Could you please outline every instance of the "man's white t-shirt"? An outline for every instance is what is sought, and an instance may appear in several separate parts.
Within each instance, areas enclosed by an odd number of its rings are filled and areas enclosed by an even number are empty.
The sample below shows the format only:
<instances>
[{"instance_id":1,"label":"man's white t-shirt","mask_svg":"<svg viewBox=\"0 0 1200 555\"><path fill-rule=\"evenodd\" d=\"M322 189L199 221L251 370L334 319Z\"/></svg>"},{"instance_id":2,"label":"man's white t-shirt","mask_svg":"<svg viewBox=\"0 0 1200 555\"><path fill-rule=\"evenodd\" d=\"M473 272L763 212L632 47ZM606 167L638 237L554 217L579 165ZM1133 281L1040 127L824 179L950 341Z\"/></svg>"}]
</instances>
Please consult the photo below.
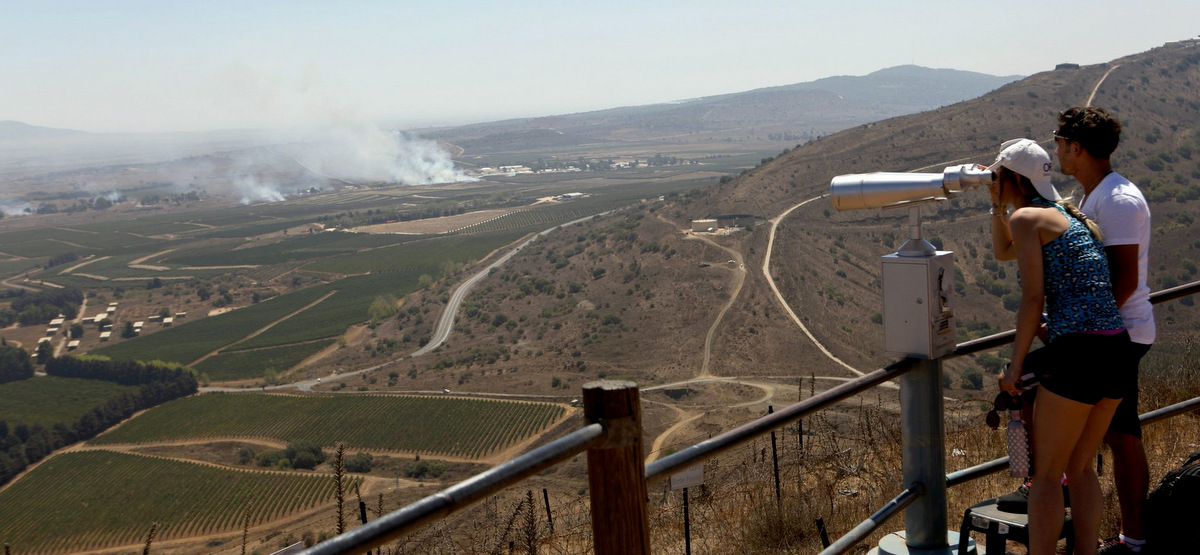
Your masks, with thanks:
<instances>
[{"instance_id":1,"label":"man's white t-shirt","mask_svg":"<svg viewBox=\"0 0 1200 555\"><path fill-rule=\"evenodd\" d=\"M1120 245L1138 244L1138 286L1120 309L1121 316L1133 342L1143 344L1153 344L1156 334L1156 328L1149 296L1148 275L1148 253L1151 234L1151 220L1147 202L1138 188L1128 180L1113 171L1105 177L1090 194L1086 196L1080 209L1089 218L1097 222L1103 233L1103 243L1105 247Z\"/></svg>"}]
</instances>

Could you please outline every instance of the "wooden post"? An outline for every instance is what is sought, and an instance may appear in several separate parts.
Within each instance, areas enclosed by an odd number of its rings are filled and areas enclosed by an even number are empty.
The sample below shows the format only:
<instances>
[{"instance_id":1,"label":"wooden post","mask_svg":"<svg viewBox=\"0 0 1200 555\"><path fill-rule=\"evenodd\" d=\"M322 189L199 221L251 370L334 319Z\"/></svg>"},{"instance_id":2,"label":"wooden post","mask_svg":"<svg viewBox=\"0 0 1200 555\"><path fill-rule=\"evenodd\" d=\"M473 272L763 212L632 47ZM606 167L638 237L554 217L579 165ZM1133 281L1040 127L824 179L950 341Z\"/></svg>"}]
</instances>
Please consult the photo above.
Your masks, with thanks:
<instances>
[{"instance_id":1,"label":"wooden post","mask_svg":"<svg viewBox=\"0 0 1200 555\"><path fill-rule=\"evenodd\" d=\"M588 450L587 456L594 549L596 555L650 555L649 529L647 507L648 494L645 476L639 392L634 382L601 380L583 385L584 416L588 423L602 423L607 433L607 442L599 447Z\"/></svg>"}]
</instances>

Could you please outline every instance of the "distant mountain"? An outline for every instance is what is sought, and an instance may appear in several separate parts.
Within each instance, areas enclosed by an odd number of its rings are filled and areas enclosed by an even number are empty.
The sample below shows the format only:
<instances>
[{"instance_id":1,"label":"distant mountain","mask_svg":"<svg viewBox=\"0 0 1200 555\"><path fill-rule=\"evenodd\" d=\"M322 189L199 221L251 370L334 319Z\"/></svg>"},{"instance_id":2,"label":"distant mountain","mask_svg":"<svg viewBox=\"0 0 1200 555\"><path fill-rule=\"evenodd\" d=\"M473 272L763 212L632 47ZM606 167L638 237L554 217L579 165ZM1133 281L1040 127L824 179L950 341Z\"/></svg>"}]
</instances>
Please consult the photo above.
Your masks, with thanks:
<instances>
[{"instance_id":1,"label":"distant mountain","mask_svg":"<svg viewBox=\"0 0 1200 555\"><path fill-rule=\"evenodd\" d=\"M9 140L17 140L40 139L84 136L89 134L82 131L36 126L16 121L0 121L0 141Z\"/></svg>"},{"instance_id":2,"label":"distant mountain","mask_svg":"<svg viewBox=\"0 0 1200 555\"><path fill-rule=\"evenodd\" d=\"M687 135L695 142L729 140L745 137L748 133L794 143L802 142L861 124L937 108L979 96L1020 78L1016 76L993 76L972 72L907 65L881 70L865 76L838 76L816 81L699 98L670 103L627 107L548 117L518 119L464 126L425 133L428 137L460 145L467 155L612 142L640 141Z\"/></svg>"}]
</instances>

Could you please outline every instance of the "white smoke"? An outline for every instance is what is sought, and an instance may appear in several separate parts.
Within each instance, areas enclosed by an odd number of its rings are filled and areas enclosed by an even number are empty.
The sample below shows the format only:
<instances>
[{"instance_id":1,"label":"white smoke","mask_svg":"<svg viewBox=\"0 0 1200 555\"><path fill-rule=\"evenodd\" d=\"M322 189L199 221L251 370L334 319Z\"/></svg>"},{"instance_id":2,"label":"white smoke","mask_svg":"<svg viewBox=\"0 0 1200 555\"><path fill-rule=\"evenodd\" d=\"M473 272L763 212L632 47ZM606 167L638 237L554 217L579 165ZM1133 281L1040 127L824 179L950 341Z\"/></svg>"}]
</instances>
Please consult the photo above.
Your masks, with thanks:
<instances>
[{"instance_id":1,"label":"white smoke","mask_svg":"<svg viewBox=\"0 0 1200 555\"><path fill-rule=\"evenodd\" d=\"M385 131L373 125L342 125L329 130L324 138L296 156L303 164L331 177L356 182L383 182L407 185L426 185L472 181L476 180L456 169L450 155L435 142L397 131Z\"/></svg>"},{"instance_id":2,"label":"white smoke","mask_svg":"<svg viewBox=\"0 0 1200 555\"><path fill-rule=\"evenodd\" d=\"M241 197L240 202L244 205L253 204L259 202L276 202L285 200L285 196L278 188L275 184L260 181L249 175L236 175L233 180L233 185L235 190Z\"/></svg>"},{"instance_id":3,"label":"white smoke","mask_svg":"<svg viewBox=\"0 0 1200 555\"><path fill-rule=\"evenodd\" d=\"M29 215L33 209L32 205L26 201L11 199L0 199L0 212L7 216L18 216Z\"/></svg>"}]
</instances>

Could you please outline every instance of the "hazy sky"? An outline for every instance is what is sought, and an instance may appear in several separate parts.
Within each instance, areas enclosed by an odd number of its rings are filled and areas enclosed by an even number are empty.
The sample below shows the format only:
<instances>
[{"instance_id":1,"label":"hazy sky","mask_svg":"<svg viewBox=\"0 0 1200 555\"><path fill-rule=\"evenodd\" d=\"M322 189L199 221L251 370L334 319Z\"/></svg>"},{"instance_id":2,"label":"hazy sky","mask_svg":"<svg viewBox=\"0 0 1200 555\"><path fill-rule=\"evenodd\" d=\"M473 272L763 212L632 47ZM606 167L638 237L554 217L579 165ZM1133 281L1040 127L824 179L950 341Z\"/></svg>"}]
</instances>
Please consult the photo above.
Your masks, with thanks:
<instances>
[{"instance_id":1,"label":"hazy sky","mask_svg":"<svg viewBox=\"0 0 1200 555\"><path fill-rule=\"evenodd\" d=\"M1000 75L1030 74L1051 69L1059 62L1099 63L1200 34L1200 2L1173 0L1011 1L1005 2L850 0L794 0L534 1L524 0L264 1L0 0L0 119L91 131L176 131L321 125L346 121L385 120L407 126L466 123L511 117L548 115L684 99L806 81L834 75L861 75L903 63Z\"/></svg>"}]
</instances>

